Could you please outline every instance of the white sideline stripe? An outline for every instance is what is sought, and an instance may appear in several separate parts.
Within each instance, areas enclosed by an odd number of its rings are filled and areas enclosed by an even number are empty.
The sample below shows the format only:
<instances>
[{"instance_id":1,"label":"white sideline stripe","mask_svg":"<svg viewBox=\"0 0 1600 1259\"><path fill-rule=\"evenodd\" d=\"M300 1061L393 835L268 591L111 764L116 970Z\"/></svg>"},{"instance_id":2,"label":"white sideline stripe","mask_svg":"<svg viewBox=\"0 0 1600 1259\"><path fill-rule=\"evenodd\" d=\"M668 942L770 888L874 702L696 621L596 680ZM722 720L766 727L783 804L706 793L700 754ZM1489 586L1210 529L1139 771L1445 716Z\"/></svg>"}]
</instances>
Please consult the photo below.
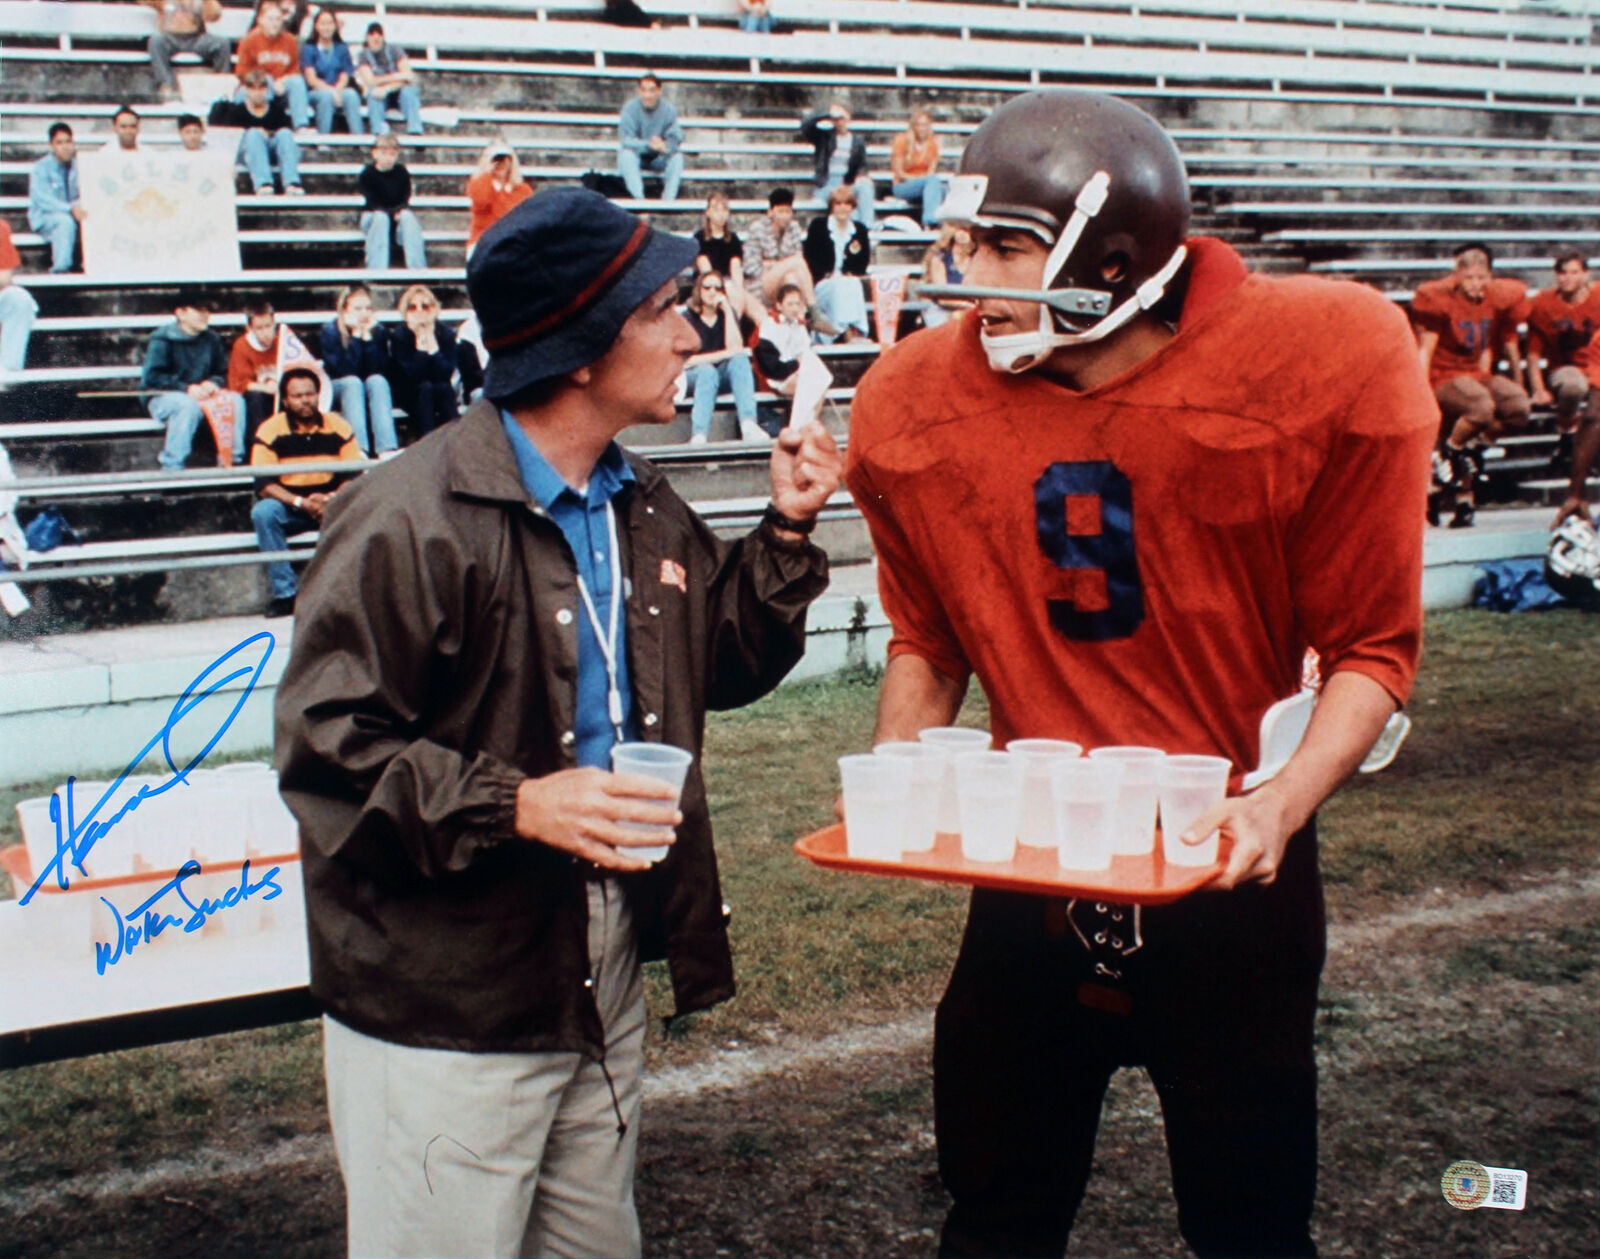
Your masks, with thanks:
<instances>
[{"instance_id":1,"label":"white sideline stripe","mask_svg":"<svg viewBox=\"0 0 1600 1259\"><path fill-rule=\"evenodd\" d=\"M747 1088L803 1068L838 1064L859 1056L910 1051L931 1045L932 1013L927 1011L883 1026L855 1028L812 1040L794 1040L756 1049L720 1050L701 1063L669 1068L644 1078L644 1097L653 1104L688 1101L708 1091ZM18 1191L0 1191L0 1207L18 1214L82 1205L82 1201L124 1198L175 1188L200 1180L213 1180L319 1163L337 1169L331 1136L320 1133L284 1139L266 1147L240 1152L210 1145L189 1158L165 1160L138 1170L88 1174ZM1495 893L1464 903L1458 899L1443 905L1424 905L1362 921L1329 925L1329 955L1376 945L1401 932L1438 926L1458 926L1540 904L1588 898L1600 893L1600 874L1592 873L1575 882L1562 882L1566 872L1557 871L1545 885L1510 893Z\"/></svg>"}]
</instances>

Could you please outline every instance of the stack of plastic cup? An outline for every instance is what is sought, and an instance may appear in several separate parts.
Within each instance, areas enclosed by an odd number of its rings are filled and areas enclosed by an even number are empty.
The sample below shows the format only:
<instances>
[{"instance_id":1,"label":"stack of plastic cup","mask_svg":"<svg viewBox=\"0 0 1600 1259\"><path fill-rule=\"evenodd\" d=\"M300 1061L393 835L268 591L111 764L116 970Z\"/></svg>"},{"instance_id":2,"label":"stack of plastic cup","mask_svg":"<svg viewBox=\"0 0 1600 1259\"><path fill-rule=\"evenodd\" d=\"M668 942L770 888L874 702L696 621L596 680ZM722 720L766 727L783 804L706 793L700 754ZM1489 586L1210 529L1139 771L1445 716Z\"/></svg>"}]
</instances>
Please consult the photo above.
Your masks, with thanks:
<instances>
[{"instance_id":1,"label":"stack of plastic cup","mask_svg":"<svg viewBox=\"0 0 1600 1259\"><path fill-rule=\"evenodd\" d=\"M935 745L908 741L896 741L876 745L874 755L903 758L909 761L911 777L902 847L904 852L926 852L933 848L938 827L938 813L947 760L945 753Z\"/></svg>"},{"instance_id":2,"label":"stack of plastic cup","mask_svg":"<svg viewBox=\"0 0 1600 1259\"><path fill-rule=\"evenodd\" d=\"M1111 866L1124 763L1114 758L1060 759L1051 763L1049 771L1060 840L1059 863L1062 868L1089 871L1105 870Z\"/></svg>"},{"instance_id":3,"label":"stack of plastic cup","mask_svg":"<svg viewBox=\"0 0 1600 1259\"><path fill-rule=\"evenodd\" d=\"M1022 763L1023 783L1017 842L1025 846L1056 849L1060 843L1050 777L1050 766L1054 760L1081 758L1081 745L1068 741L1045 738L1014 739L1007 744L1006 751Z\"/></svg>"},{"instance_id":4,"label":"stack of plastic cup","mask_svg":"<svg viewBox=\"0 0 1600 1259\"><path fill-rule=\"evenodd\" d=\"M612 767L614 772L651 778L670 783L676 791L670 804L677 806L693 756L689 751L669 745L656 743L634 742L615 744L612 749ZM645 845L621 849L627 856L654 864L668 854L669 845ZM641 829L658 829L654 826L641 823L623 823ZM649 802L664 804L669 802L652 800Z\"/></svg>"},{"instance_id":5,"label":"stack of plastic cup","mask_svg":"<svg viewBox=\"0 0 1600 1259\"><path fill-rule=\"evenodd\" d=\"M1154 850L1159 789L1158 771L1165 754L1161 749L1141 746L1109 746L1091 750L1088 755L1092 759L1116 761L1123 769L1113 840L1113 855L1142 855Z\"/></svg>"},{"instance_id":6,"label":"stack of plastic cup","mask_svg":"<svg viewBox=\"0 0 1600 1259\"><path fill-rule=\"evenodd\" d=\"M933 727L920 730L918 740L939 748L950 758L960 754L990 750L992 738L989 732L959 727ZM947 760L943 789L939 800L937 830L942 833L954 833L961 830L960 812L957 802L955 777L953 763Z\"/></svg>"},{"instance_id":7,"label":"stack of plastic cup","mask_svg":"<svg viewBox=\"0 0 1600 1259\"><path fill-rule=\"evenodd\" d=\"M963 856L969 860L987 863L1010 862L1015 854L1022 790L1022 762L1004 752L984 751L959 754L954 758Z\"/></svg>"},{"instance_id":8,"label":"stack of plastic cup","mask_svg":"<svg viewBox=\"0 0 1600 1259\"><path fill-rule=\"evenodd\" d=\"M1195 845L1182 843L1181 835L1196 818L1225 798L1231 763L1227 758L1195 755L1174 755L1164 758L1159 771L1159 797L1164 856L1167 862L1182 865L1209 865L1217 861L1218 833L1214 830Z\"/></svg>"},{"instance_id":9,"label":"stack of plastic cup","mask_svg":"<svg viewBox=\"0 0 1600 1259\"><path fill-rule=\"evenodd\" d=\"M913 762L910 758L890 755L854 754L838 758L844 807L847 852L850 857L879 860L898 860L901 856L906 833L906 818L911 788Z\"/></svg>"}]
</instances>

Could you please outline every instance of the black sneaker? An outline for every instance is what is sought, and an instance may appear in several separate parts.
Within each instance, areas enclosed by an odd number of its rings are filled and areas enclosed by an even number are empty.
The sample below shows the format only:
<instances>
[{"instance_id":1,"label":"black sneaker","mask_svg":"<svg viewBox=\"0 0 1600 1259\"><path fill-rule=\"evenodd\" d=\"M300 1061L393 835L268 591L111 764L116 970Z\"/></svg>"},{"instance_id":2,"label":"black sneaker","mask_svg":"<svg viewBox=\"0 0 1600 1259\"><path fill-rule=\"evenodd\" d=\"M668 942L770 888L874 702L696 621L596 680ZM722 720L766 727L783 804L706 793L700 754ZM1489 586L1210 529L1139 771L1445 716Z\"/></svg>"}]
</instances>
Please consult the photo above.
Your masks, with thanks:
<instances>
[{"instance_id":1,"label":"black sneaker","mask_svg":"<svg viewBox=\"0 0 1600 1259\"><path fill-rule=\"evenodd\" d=\"M267 605L264 614L268 619L288 616L292 616L295 606L295 596L272 598Z\"/></svg>"},{"instance_id":2,"label":"black sneaker","mask_svg":"<svg viewBox=\"0 0 1600 1259\"><path fill-rule=\"evenodd\" d=\"M1460 489L1469 491L1476 485L1480 471L1480 466L1472 448L1451 448L1446 451L1450 463L1453 483Z\"/></svg>"},{"instance_id":3,"label":"black sneaker","mask_svg":"<svg viewBox=\"0 0 1600 1259\"><path fill-rule=\"evenodd\" d=\"M1458 501L1455 506L1453 515L1448 527L1452 529L1458 529L1472 527L1475 517L1475 505L1469 501Z\"/></svg>"},{"instance_id":4,"label":"black sneaker","mask_svg":"<svg viewBox=\"0 0 1600 1259\"><path fill-rule=\"evenodd\" d=\"M1430 489L1426 502L1425 518L1428 525L1437 527L1440 523L1442 511L1446 494L1444 490L1438 488Z\"/></svg>"}]
</instances>

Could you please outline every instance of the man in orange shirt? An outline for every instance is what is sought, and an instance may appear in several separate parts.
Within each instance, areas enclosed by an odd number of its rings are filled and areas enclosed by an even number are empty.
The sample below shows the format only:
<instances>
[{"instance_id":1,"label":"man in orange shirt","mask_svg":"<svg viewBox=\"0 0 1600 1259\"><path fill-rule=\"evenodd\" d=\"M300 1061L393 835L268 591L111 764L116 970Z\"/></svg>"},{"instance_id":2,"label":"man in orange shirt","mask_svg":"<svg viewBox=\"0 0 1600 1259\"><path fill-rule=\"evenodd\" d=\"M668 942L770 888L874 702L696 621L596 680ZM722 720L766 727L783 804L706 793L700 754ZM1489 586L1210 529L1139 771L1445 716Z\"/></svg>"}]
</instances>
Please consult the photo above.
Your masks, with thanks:
<instances>
[{"instance_id":1,"label":"man in orange shirt","mask_svg":"<svg viewBox=\"0 0 1600 1259\"><path fill-rule=\"evenodd\" d=\"M1300 747L1274 778L1195 819L1189 833L1231 836L1226 865L1204 892L1152 908L978 889L934 1032L934 1100L940 1171L954 1201L941 1240L944 1255L1062 1255L1089 1178L1103 1095L1117 1068L1145 1066L1161 1100L1180 1230L1199 1256L1308 1256L1317 1164L1314 1028L1325 935L1314 812L1365 757L1412 683L1421 643L1422 498L1438 417L1402 314L1371 289L1314 278L1255 276L1223 241L1189 237L1190 188L1175 146L1147 114L1098 92L1052 91L1020 95L997 109L969 140L940 216L969 225L976 248L962 286L929 295L968 297L974 309L886 350L857 387L846 481L871 530L892 635L873 741L902 740L955 719L974 673L988 696L995 747L1018 737L1055 737L1094 747L1125 743L1228 757L1237 775L1258 763L1259 719L1275 700L1297 693L1305 649L1318 649L1326 681Z\"/></svg>"},{"instance_id":2,"label":"man in orange shirt","mask_svg":"<svg viewBox=\"0 0 1600 1259\"><path fill-rule=\"evenodd\" d=\"M1522 314L1528 329L1528 375L1531 399L1535 406L1554 406L1561 445L1553 464L1563 469L1570 465L1573 437L1590 386L1585 370L1590 360L1589 345L1600 325L1600 289L1593 287L1584 252L1569 248L1554 259L1555 284L1535 295Z\"/></svg>"},{"instance_id":3,"label":"man in orange shirt","mask_svg":"<svg viewBox=\"0 0 1600 1259\"><path fill-rule=\"evenodd\" d=\"M943 196L944 182L938 174L939 144L933 129L933 117L927 108L917 108L911 115L907 130L895 135L891 149L892 194L920 207L921 223L930 228L937 225L939 206Z\"/></svg>"},{"instance_id":4,"label":"man in orange shirt","mask_svg":"<svg viewBox=\"0 0 1600 1259\"><path fill-rule=\"evenodd\" d=\"M285 96L293 128L298 131L309 126L311 118L308 84L301 71L299 44L293 33L284 30L283 10L275 4L267 4L260 7L256 24L238 45L235 69L242 86L234 99L243 100L243 82L251 71L260 69L270 77L275 93Z\"/></svg>"},{"instance_id":5,"label":"man in orange shirt","mask_svg":"<svg viewBox=\"0 0 1600 1259\"><path fill-rule=\"evenodd\" d=\"M265 299L255 299L246 303L244 309L247 320L246 331L235 340L230 351L227 388L242 397L245 403L245 443L248 447L261 423L278 409L278 379L279 331L272 306Z\"/></svg>"},{"instance_id":6,"label":"man in orange shirt","mask_svg":"<svg viewBox=\"0 0 1600 1259\"><path fill-rule=\"evenodd\" d=\"M1518 315L1527 291L1520 281L1493 277L1491 253L1486 245L1472 244L1457 249L1453 274L1418 286L1412 299L1411 318L1416 328L1420 357L1443 416L1441 443L1434 461L1434 489L1427 506L1428 522L1437 523L1444 503L1454 499L1453 527L1466 527L1473 523L1477 482L1481 479L1483 442L1492 442L1508 430L1519 430L1527 426L1531 408L1529 396L1515 380L1494 374L1496 353L1503 348L1508 354L1515 374L1520 375L1521 360L1516 347Z\"/></svg>"}]
</instances>

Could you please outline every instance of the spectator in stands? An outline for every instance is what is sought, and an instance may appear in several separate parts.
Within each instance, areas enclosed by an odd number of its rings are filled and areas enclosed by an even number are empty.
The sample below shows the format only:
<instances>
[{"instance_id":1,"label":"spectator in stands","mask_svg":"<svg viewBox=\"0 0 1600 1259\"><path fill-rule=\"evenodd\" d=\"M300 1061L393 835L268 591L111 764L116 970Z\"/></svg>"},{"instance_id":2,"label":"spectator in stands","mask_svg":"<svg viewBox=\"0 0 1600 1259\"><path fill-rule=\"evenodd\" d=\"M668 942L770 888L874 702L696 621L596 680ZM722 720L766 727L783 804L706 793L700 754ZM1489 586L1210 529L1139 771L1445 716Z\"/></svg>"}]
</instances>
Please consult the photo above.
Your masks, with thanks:
<instances>
[{"instance_id":1,"label":"spectator in stands","mask_svg":"<svg viewBox=\"0 0 1600 1259\"><path fill-rule=\"evenodd\" d=\"M221 0L139 0L157 12L158 31L149 38L148 49L157 88L163 100L176 99L179 95L176 76L171 61L173 54L178 52L193 53L214 73L227 73L231 68L230 48L226 38L207 31L207 24L217 22L223 16Z\"/></svg>"},{"instance_id":2,"label":"spectator in stands","mask_svg":"<svg viewBox=\"0 0 1600 1259\"><path fill-rule=\"evenodd\" d=\"M937 170L939 159L939 142L934 132L932 113L924 107L912 111L907 130L897 134L892 142L891 155L892 194L920 209L920 220L923 226L931 228L937 226L939 208L943 198L943 181Z\"/></svg>"},{"instance_id":3,"label":"spectator in stands","mask_svg":"<svg viewBox=\"0 0 1600 1259\"><path fill-rule=\"evenodd\" d=\"M853 218L856 208L856 195L849 184L833 188L828 195L829 213L811 221L802 250L814 285L819 331L827 340L838 336L848 343L865 338L869 331L864 290L865 279L871 255L871 240L867 228Z\"/></svg>"},{"instance_id":4,"label":"spectator in stands","mask_svg":"<svg viewBox=\"0 0 1600 1259\"><path fill-rule=\"evenodd\" d=\"M315 370L300 365L284 371L282 409L271 415L256 433L249 452L252 467L282 467L279 476L258 483L258 497L250 516L262 553L285 551L288 537L318 528L335 492L355 475L328 471L292 471L296 465L334 461L361 463L364 458L349 424L336 412L323 413L318 406L321 382ZM270 599L265 612L268 617L287 616L293 612L298 580L289 562L279 560L267 564Z\"/></svg>"},{"instance_id":5,"label":"spectator in stands","mask_svg":"<svg viewBox=\"0 0 1600 1259\"><path fill-rule=\"evenodd\" d=\"M308 0L278 0L283 16L284 30L299 39L307 38L308 34L308 19L312 8Z\"/></svg>"},{"instance_id":6,"label":"spectator in stands","mask_svg":"<svg viewBox=\"0 0 1600 1259\"><path fill-rule=\"evenodd\" d=\"M471 216L466 244L468 259L481 235L510 209L532 195L532 190L523 178L518 160L512 148L503 142L495 141L486 146L480 156L475 174L468 179L466 189L470 204Z\"/></svg>"},{"instance_id":7,"label":"spectator in stands","mask_svg":"<svg viewBox=\"0 0 1600 1259\"><path fill-rule=\"evenodd\" d=\"M279 331L272 306L262 297L245 303L246 329L234 342L230 352L227 385L228 389L243 398L245 431L244 444L248 447L257 429L278 407L279 376Z\"/></svg>"},{"instance_id":8,"label":"spectator in stands","mask_svg":"<svg viewBox=\"0 0 1600 1259\"><path fill-rule=\"evenodd\" d=\"M727 292L723 277L713 270L699 273L684 313L699 338L701 349L684 363L693 398L690 444L705 444L719 393L725 388L732 391L741 435L747 440L766 441L766 434L758 427L754 377L749 352L740 334L739 315Z\"/></svg>"},{"instance_id":9,"label":"spectator in stands","mask_svg":"<svg viewBox=\"0 0 1600 1259\"><path fill-rule=\"evenodd\" d=\"M800 136L814 147L814 184L817 198L826 205L828 193L834 188L843 185L853 185L857 198L856 218L869 229L875 224L875 189L871 175L866 170L867 160L865 139L850 131L851 113L842 102L835 101L826 113L801 120Z\"/></svg>"},{"instance_id":10,"label":"spectator in stands","mask_svg":"<svg viewBox=\"0 0 1600 1259\"><path fill-rule=\"evenodd\" d=\"M1536 294L1520 314L1528 329L1527 371L1532 405L1546 407L1554 404L1560 443L1553 465L1564 472L1570 464L1573 439L1590 385L1585 371L1590 359L1589 345L1600 325L1600 291L1592 284L1585 253L1569 248L1554 258L1554 285Z\"/></svg>"},{"instance_id":11,"label":"spectator in stands","mask_svg":"<svg viewBox=\"0 0 1600 1259\"><path fill-rule=\"evenodd\" d=\"M412 190L411 177L405 165L398 162L400 142L391 134L387 133L374 138L371 161L358 175L357 188L365 200L359 222L365 238L365 264L368 269L383 270L390 268L391 236L398 238L408 270L421 270L427 267L425 244L420 222L409 206Z\"/></svg>"},{"instance_id":12,"label":"spectator in stands","mask_svg":"<svg viewBox=\"0 0 1600 1259\"><path fill-rule=\"evenodd\" d=\"M341 415L349 423L364 454L381 456L399 448L395 423L392 387L388 377L390 360L387 331L376 321L374 301L369 287L358 283L340 291L336 316L323 324L320 335L320 354L323 367L333 383L335 402Z\"/></svg>"},{"instance_id":13,"label":"spectator in stands","mask_svg":"<svg viewBox=\"0 0 1600 1259\"><path fill-rule=\"evenodd\" d=\"M15 283L15 272L21 265L21 259L14 245L9 224L0 219L0 379L7 373L20 371L24 368L28 344L38 307L28 290Z\"/></svg>"},{"instance_id":14,"label":"spectator in stands","mask_svg":"<svg viewBox=\"0 0 1600 1259\"><path fill-rule=\"evenodd\" d=\"M1496 440L1504 431L1525 428L1530 414L1530 397L1514 380L1495 374L1497 352L1510 351L1515 366L1516 314L1525 297L1525 288L1519 281L1494 278L1488 246L1474 243L1455 251L1455 268L1449 276L1417 286L1410 313L1417 331L1422 364L1430 379L1443 416L1442 438L1435 459L1435 490L1429 504L1429 520L1436 523L1447 500L1453 500L1452 527L1468 527L1474 520L1476 485L1482 474L1482 442Z\"/></svg>"},{"instance_id":15,"label":"spectator in stands","mask_svg":"<svg viewBox=\"0 0 1600 1259\"><path fill-rule=\"evenodd\" d=\"M771 33L774 29L775 24L769 0L737 0L739 29L751 33Z\"/></svg>"},{"instance_id":16,"label":"spectator in stands","mask_svg":"<svg viewBox=\"0 0 1600 1259\"><path fill-rule=\"evenodd\" d=\"M460 368L457 340L451 329L438 322L439 301L431 290L420 284L406 288L398 304L405 322L390 338L391 379L396 403L408 413L414 433L422 437L459 415L459 401L455 379Z\"/></svg>"},{"instance_id":17,"label":"spectator in stands","mask_svg":"<svg viewBox=\"0 0 1600 1259\"><path fill-rule=\"evenodd\" d=\"M389 101L395 99L402 114L407 134L418 135L423 133L419 92L414 82L415 74L409 58L401 47L387 43L381 23L374 21L368 25L363 46L356 56L356 82L366 96L369 130L376 136L391 130L385 114Z\"/></svg>"},{"instance_id":18,"label":"spectator in stands","mask_svg":"<svg viewBox=\"0 0 1600 1259\"><path fill-rule=\"evenodd\" d=\"M743 271L743 243L730 224L730 204L726 194L719 190L709 193L701 227L693 234L699 250L695 262L696 273L714 272L723 278L728 298L741 316L747 315L757 324L764 315L766 309L758 303L753 311L749 309Z\"/></svg>"},{"instance_id":19,"label":"spectator in stands","mask_svg":"<svg viewBox=\"0 0 1600 1259\"><path fill-rule=\"evenodd\" d=\"M361 95L354 84L354 64L348 47L341 37L340 19L332 8L322 7L313 19L312 36L301 47L301 62L317 131L324 134L332 132L335 108L342 107L348 131L353 136L363 134L364 109Z\"/></svg>"},{"instance_id":20,"label":"spectator in stands","mask_svg":"<svg viewBox=\"0 0 1600 1259\"><path fill-rule=\"evenodd\" d=\"M783 287L791 283L800 289L808 307L815 301L811 276L802 253L804 233L794 218L792 190L785 188L774 188L769 194L769 209L767 214L751 222L745 233L743 263L748 295L748 306L757 308L764 317L768 308L774 306Z\"/></svg>"},{"instance_id":21,"label":"spectator in stands","mask_svg":"<svg viewBox=\"0 0 1600 1259\"><path fill-rule=\"evenodd\" d=\"M206 140L204 125L201 119L193 114L182 114L177 121L177 129L182 147L187 151L200 151L204 149Z\"/></svg>"},{"instance_id":22,"label":"spectator in stands","mask_svg":"<svg viewBox=\"0 0 1600 1259\"><path fill-rule=\"evenodd\" d=\"M140 116L129 106L124 104L114 114L113 121L114 143L119 150L126 152L137 151L140 132Z\"/></svg>"},{"instance_id":23,"label":"spectator in stands","mask_svg":"<svg viewBox=\"0 0 1600 1259\"><path fill-rule=\"evenodd\" d=\"M284 95L273 95L268 75L259 69L251 72L244 81L244 102L224 100L215 103L210 112L210 125L238 128L242 132L236 158L236 163L248 171L255 194L263 196L275 195L272 169L276 165L287 195L304 195L299 173L300 149L294 135Z\"/></svg>"},{"instance_id":24,"label":"spectator in stands","mask_svg":"<svg viewBox=\"0 0 1600 1259\"><path fill-rule=\"evenodd\" d=\"M239 44L234 68L242 86L234 99L239 100L246 94L248 78L258 70L267 76L272 95L285 98L291 128L298 130L308 126L311 118L308 83L302 72L299 43L294 34L284 28L284 12L276 0L262 0L256 11L255 24Z\"/></svg>"},{"instance_id":25,"label":"spectator in stands","mask_svg":"<svg viewBox=\"0 0 1600 1259\"><path fill-rule=\"evenodd\" d=\"M968 229L958 224L944 224L936 239L924 254L922 264L922 282L930 285L961 284L973 253L973 243ZM922 316L925 327L932 328L943 324L954 314L969 308L973 303L946 298L928 301Z\"/></svg>"},{"instance_id":26,"label":"spectator in stands","mask_svg":"<svg viewBox=\"0 0 1600 1259\"><path fill-rule=\"evenodd\" d=\"M619 117L619 173L631 198L644 199L643 173L647 171L663 177L662 200L672 201L678 198L684 163L681 148L684 138L674 107L663 99L660 80L648 71L639 79L635 98L625 104Z\"/></svg>"},{"instance_id":27,"label":"spectator in stands","mask_svg":"<svg viewBox=\"0 0 1600 1259\"><path fill-rule=\"evenodd\" d=\"M209 328L212 306L208 298L195 294L180 294L174 303L174 322L157 329L149 342L140 387L155 394L148 402L149 413L166 427L167 437L158 462L165 471L182 471L192 449L194 434L206 415L203 403L215 408L231 408L234 460L244 460L244 409L242 399L224 389L228 370L228 356L217 333Z\"/></svg>"},{"instance_id":28,"label":"spectator in stands","mask_svg":"<svg viewBox=\"0 0 1600 1259\"><path fill-rule=\"evenodd\" d=\"M79 226L88 214L81 202L75 140L73 130L66 122L58 121L51 125L48 135L50 154L38 160L30 169L28 222L31 229L44 237L52 248L52 273L66 273L74 268L79 236Z\"/></svg>"},{"instance_id":29,"label":"spectator in stands","mask_svg":"<svg viewBox=\"0 0 1600 1259\"><path fill-rule=\"evenodd\" d=\"M634 0L603 0L602 19L612 24L628 27L643 28L659 26Z\"/></svg>"},{"instance_id":30,"label":"spectator in stands","mask_svg":"<svg viewBox=\"0 0 1600 1259\"><path fill-rule=\"evenodd\" d=\"M812 335L807 323L807 307L803 293L797 285L787 284L779 292L775 308L760 328L754 352L756 362L772 390L787 399L794 396L801 364L808 356L817 357L812 345Z\"/></svg>"}]
</instances>

